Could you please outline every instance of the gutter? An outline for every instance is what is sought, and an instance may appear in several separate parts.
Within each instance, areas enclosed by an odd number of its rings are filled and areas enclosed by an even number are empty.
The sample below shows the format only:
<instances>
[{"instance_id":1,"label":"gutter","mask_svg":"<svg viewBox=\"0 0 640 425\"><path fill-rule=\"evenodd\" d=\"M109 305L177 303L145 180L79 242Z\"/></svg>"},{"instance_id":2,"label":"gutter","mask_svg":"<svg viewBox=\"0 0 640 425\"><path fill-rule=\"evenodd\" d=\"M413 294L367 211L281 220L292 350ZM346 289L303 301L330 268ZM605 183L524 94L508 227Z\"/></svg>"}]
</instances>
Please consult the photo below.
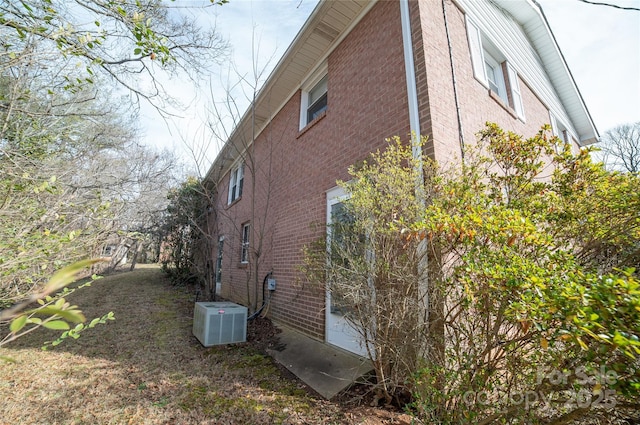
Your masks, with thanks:
<instances>
[{"instance_id":1,"label":"gutter","mask_svg":"<svg viewBox=\"0 0 640 425\"><path fill-rule=\"evenodd\" d=\"M417 90L413 49L413 44L411 34L409 0L400 0L401 18L403 45L405 64L406 78L408 98L409 112L410 129L412 134L412 140L419 141L421 136L419 117L419 112ZM420 146L414 146L413 149L414 158L422 158L422 151Z\"/></svg>"},{"instance_id":2,"label":"gutter","mask_svg":"<svg viewBox=\"0 0 640 425\"><path fill-rule=\"evenodd\" d=\"M412 36L411 32L410 9L409 0L400 0L401 20L405 66L410 125L413 157L416 162L417 174L415 184L415 195L422 207L426 207L426 197L424 188L423 155L421 140L418 99ZM417 246L419 278L418 289L424 308L420 319L423 326L429 327L429 306L431 301L429 296L428 251L427 242L424 238ZM426 357L428 346L426 346L423 353Z\"/></svg>"}]
</instances>

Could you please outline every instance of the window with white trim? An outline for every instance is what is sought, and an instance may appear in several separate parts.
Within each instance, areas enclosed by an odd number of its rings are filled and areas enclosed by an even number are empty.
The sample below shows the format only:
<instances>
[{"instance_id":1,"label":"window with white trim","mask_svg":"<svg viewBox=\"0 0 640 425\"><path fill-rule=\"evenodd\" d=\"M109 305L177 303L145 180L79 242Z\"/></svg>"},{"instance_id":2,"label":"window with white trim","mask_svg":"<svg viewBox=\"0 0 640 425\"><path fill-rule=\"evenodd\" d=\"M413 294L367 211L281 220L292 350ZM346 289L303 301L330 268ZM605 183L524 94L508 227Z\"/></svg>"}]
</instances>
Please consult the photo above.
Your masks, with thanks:
<instances>
[{"instance_id":1,"label":"window with white trim","mask_svg":"<svg viewBox=\"0 0 640 425\"><path fill-rule=\"evenodd\" d=\"M311 122L327 110L328 104L328 90L326 68L322 68L321 72L309 81L306 88L303 86L301 94L300 128L301 129Z\"/></svg>"},{"instance_id":2,"label":"window with white trim","mask_svg":"<svg viewBox=\"0 0 640 425\"><path fill-rule=\"evenodd\" d=\"M515 112L520 119L525 120L525 116L522 96L518 74L514 67L508 62L504 56L487 37L483 34L479 28L472 20L467 17L467 28L473 68L475 78L481 82L500 98L504 104L510 106Z\"/></svg>"},{"instance_id":3,"label":"window with white trim","mask_svg":"<svg viewBox=\"0 0 640 425\"><path fill-rule=\"evenodd\" d=\"M250 235L250 223L246 223L242 225L241 255L240 258L240 262L243 264L247 264L249 261L249 257Z\"/></svg>"},{"instance_id":4,"label":"window with white trim","mask_svg":"<svg viewBox=\"0 0 640 425\"><path fill-rule=\"evenodd\" d=\"M243 188L244 176L244 165L245 164L241 163L234 167L230 175L229 189L228 196L228 204L232 203L236 200L241 197Z\"/></svg>"},{"instance_id":5,"label":"window with white trim","mask_svg":"<svg viewBox=\"0 0 640 425\"><path fill-rule=\"evenodd\" d=\"M483 49L483 58L485 69L486 82L491 90L499 96L503 100L505 104L508 104L508 99L504 77L502 69L502 66L494 56L486 50Z\"/></svg>"},{"instance_id":6,"label":"window with white trim","mask_svg":"<svg viewBox=\"0 0 640 425\"><path fill-rule=\"evenodd\" d=\"M523 120L525 120L525 116L522 96L519 79L518 75L515 69L511 64L507 63L508 80L511 94L511 105L516 112L517 116Z\"/></svg>"},{"instance_id":7,"label":"window with white trim","mask_svg":"<svg viewBox=\"0 0 640 425\"><path fill-rule=\"evenodd\" d=\"M571 146L575 138L564 123L557 118L553 113L550 113L550 123L552 128L552 132L554 136L556 136L560 139L565 143ZM556 152L560 148L556 145Z\"/></svg>"}]
</instances>

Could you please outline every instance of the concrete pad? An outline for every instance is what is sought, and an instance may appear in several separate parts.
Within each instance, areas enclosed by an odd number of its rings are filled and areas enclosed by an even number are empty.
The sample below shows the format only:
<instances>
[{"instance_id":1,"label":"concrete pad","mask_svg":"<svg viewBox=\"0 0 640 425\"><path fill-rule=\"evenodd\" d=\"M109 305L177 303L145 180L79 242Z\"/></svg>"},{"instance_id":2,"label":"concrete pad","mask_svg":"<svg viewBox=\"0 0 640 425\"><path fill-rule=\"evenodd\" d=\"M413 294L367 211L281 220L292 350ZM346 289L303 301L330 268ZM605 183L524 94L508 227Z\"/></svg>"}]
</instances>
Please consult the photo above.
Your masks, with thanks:
<instances>
[{"instance_id":1,"label":"concrete pad","mask_svg":"<svg viewBox=\"0 0 640 425\"><path fill-rule=\"evenodd\" d=\"M330 399L361 377L373 369L370 361L338 348L311 338L293 329L277 324L282 331L279 335L279 344L273 349L266 350L272 357L325 398Z\"/></svg>"}]
</instances>

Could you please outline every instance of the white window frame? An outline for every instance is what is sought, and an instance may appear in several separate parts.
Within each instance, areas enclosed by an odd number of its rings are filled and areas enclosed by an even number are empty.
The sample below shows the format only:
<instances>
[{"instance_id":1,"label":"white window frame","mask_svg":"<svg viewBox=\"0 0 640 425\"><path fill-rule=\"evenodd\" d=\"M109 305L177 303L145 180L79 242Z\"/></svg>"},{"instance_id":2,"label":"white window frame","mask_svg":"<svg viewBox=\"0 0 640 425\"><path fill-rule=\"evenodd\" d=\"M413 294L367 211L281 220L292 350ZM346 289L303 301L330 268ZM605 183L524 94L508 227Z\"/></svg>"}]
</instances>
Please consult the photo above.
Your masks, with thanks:
<instances>
[{"instance_id":1,"label":"white window frame","mask_svg":"<svg viewBox=\"0 0 640 425\"><path fill-rule=\"evenodd\" d=\"M242 226L241 243L241 247L240 264L248 264L249 260L250 236L250 223L245 223Z\"/></svg>"},{"instance_id":2,"label":"white window frame","mask_svg":"<svg viewBox=\"0 0 640 425\"><path fill-rule=\"evenodd\" d=\"M511 96L514 110L519 118L524 121L526 120L524 109L522 94L520 87L518 74L514 67L507 61L507 68L508 74L509 84L511 91Z\"/></svg>"},{"instance_id":3,"label":"white window frame","mask_svg":"<svg viewBox=\"0 0 640 425\"><path fill-rule=\"evenodd\" d=\"M552 113L550 111L550 123L552 128L552 132L554 136L556 136L569 145L573 145L573 139L577 140L567 126Z\"/></svg>"},{"instance_id":4,"label":"white window frame","mask_svg":"<svg viewBox=\"0 0 640 425\"><path fill-rule=\"evenodd\" d=\"M241 162L234 167L233 167L230 175L229 182L228 201L228 205L234 202L242 196L243 187L244 181L244 164L245 163Z\"/></svg>"},{"instance_id":5,"label":"white window frame","mask_svg":"<svg viewBox=\"0 0 640 425\"><path fill-rule=\"evenodd\" d=\"M550 124L552 129L552 133L554 136L558 136L558 127L557 120L553 113L550 112L549 114L550 118Z\"/></svg>"},{"instance_id":6,"label":"white window frame","mask_svg":"<svg viewBox=\"0 0 640 425\"><path fill-rule=\"evenodd\" d=\"M478 26L467 15L466 19L468 38L474 75L482 84L501 98L505 105L512 107L518 117L525 122L525 114L523 100L519 82L518 73L511 63L502 57L502 53L484 36ZM487 66L493 70L495 81L492 87L487 71ZM510 105L506 85L507 80L509 83L509 89L512 101ZM507 76L505 77L502 65L506 61Z\"/></svg>"},{"instance_id":7,"label":"white window frame","mask_svg":"<svg viewBox=\"0 0 640 425\"><path fill-rule=\"evenodd\" d=\"M501 64L490 52L483 48L483 59L485 66L486 83L492 91L498 95L502 99L505 104L508 104L508 99L504 75ZM488 69L489 69L493 72L489 73ZM492 81L492 76L495 81Z\"/></svg>"},{"instance_id":8,"label":"white window frame","mask_svg":"<svg viewBox=\"0 0 640 425\"><path fill-rule=\"evenodd\" d=\"M327 252L327 262L331 264L331 249L333 238L333 230L332 226L334 223L333 207L346 201L349 197L342 187L337 187L327 191L327 211L326 209L327 216L326 220L327 224L327 246L326 244ZM336 305L333 295L328 292L327 295L327 309L333 314L343 315L340 311L340 309L335 307Z\"/></svg>"},{"instance_id":9,"label":"white window frame","mask_svg":"<svg viewBox=\"0 0 640 425\"><path fill-rule=\"evenodd\" d=\"M328 96L328 78L327 67L326 63L318 68L306 81L301 88L300 124L299 129L301 130L313 120L308 120L309 109L313 106L310 102L310 95L322 82L325 89L319 97L315 101L317 102L322 96ZM322 110L326 110L328 107L328 99L326 99L326 104Z\"/></svg>"}]
</instances>

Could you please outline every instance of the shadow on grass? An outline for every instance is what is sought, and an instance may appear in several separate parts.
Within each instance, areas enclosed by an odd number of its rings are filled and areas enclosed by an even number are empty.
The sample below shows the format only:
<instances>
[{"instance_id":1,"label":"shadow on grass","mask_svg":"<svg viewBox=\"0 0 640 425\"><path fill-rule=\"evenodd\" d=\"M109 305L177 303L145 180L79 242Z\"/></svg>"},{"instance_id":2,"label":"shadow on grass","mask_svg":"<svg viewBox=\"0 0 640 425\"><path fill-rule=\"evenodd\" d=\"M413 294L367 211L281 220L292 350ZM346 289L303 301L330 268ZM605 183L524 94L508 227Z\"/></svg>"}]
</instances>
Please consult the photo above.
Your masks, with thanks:
<instances>
[{"instance_id":1,"label":"shadow on grass","mask_svg":"<svg viewBox=\"0 0 640 425\"><path fill-rule=\"evenodd\" d=\"M312 397L301 383L283 375L272 359L249 343L203 348L191 332L194 296L184 288L173 286L158 267L112 274L73 294L69 300L81 308L89 320L111 311L115 312L116 320L87 331L77 341L66 341L50 352L40 351L43 341L55 339L59 333L46 330L33 332L7 347L6 354L18 360L18 364L4 364L0 368L0 396L5 407L0 407L0 417L14 423L295 423L346 423L339 406Z\"/></svg>"}]
</instances>

